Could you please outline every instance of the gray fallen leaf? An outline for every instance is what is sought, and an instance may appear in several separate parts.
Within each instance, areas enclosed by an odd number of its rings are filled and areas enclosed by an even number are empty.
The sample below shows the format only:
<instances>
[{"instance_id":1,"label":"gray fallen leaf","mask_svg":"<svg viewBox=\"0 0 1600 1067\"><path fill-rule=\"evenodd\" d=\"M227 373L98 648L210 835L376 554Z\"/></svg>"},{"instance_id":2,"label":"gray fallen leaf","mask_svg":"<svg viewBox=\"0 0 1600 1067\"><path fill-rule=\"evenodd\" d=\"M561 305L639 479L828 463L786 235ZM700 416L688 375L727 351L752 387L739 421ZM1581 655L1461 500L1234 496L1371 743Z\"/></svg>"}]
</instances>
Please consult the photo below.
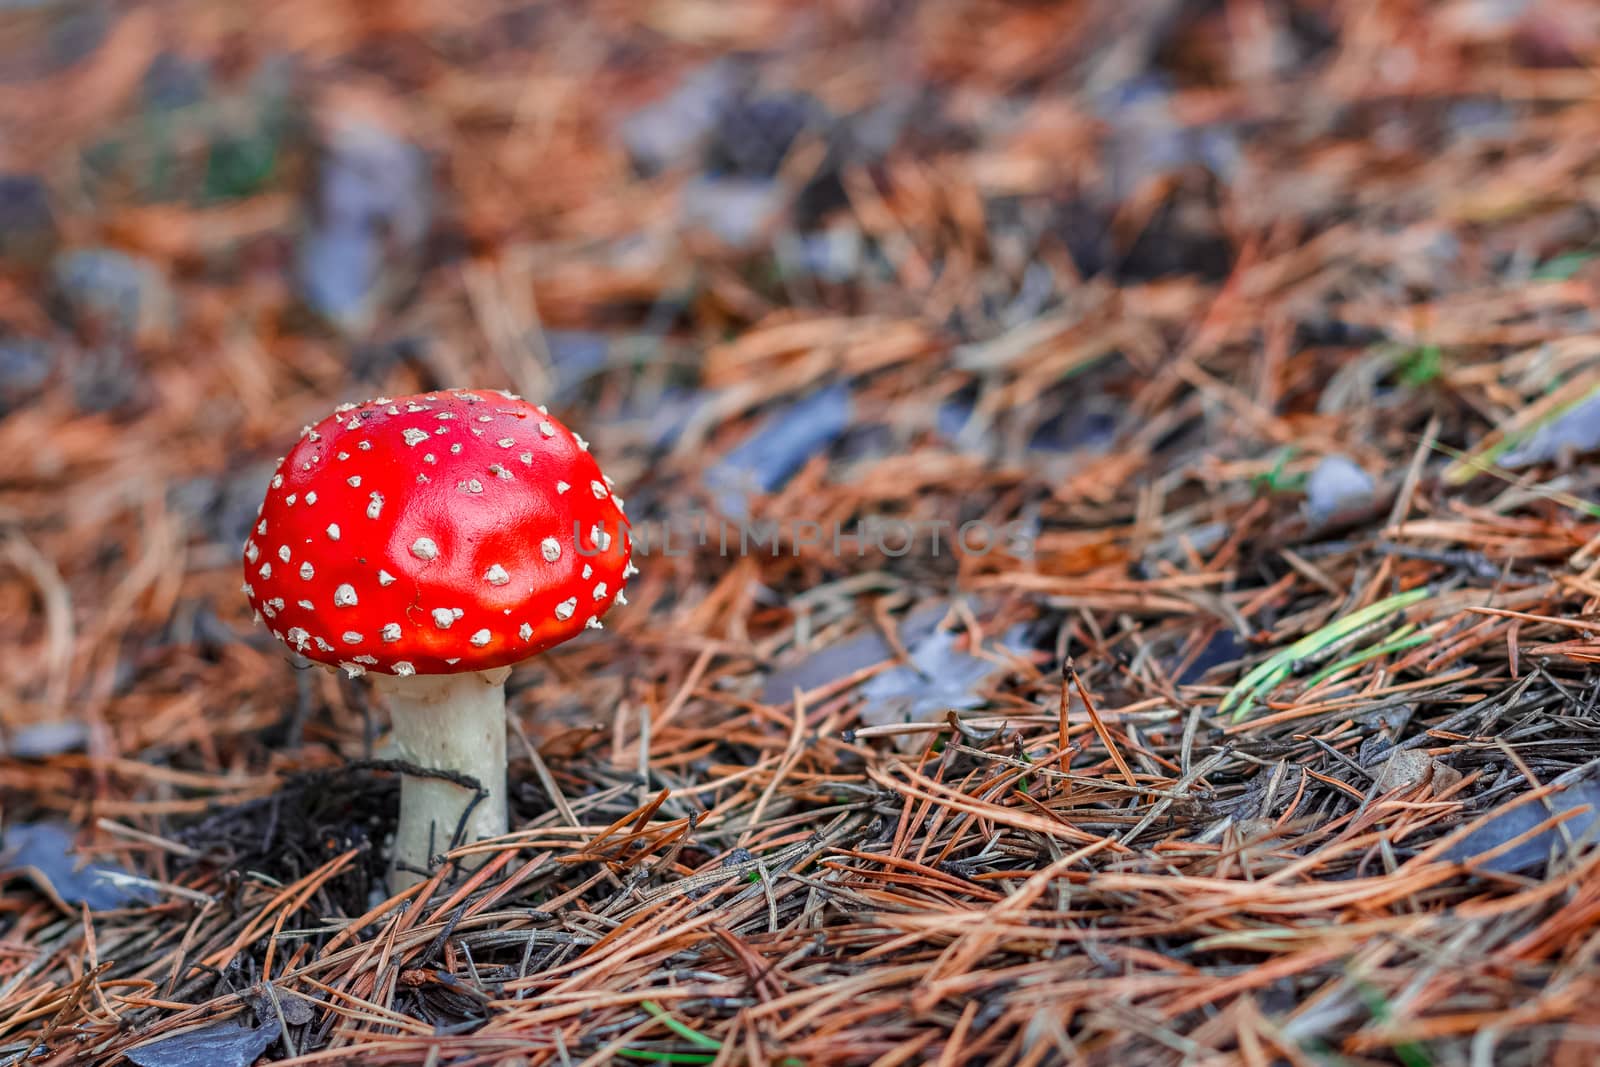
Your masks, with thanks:
<instances>
[{"instance_id":1,"label":"gray fallen leaf","mask_svg":"<svg viewBox=\"0 0 1600 1067\"><path fill-rule=\"evenodd\" d=\"M669 449L675 444L685 429L693 423L696 417L711 400L712 393L708 390L669 388L654 396L631 402L625 418L643 423L645 439L653 449Z\"/></svg>"},{"instance_id":2,"label":"gray fallen leaf","mask_svg":"<svg viewBox=\"0 0 1600 1067\"><path fill-rule=\"evenodd\" d=\"M1527 438L1501 455L1497 461L1500 467L1518 469L1558 459L1564 454L1586 453L1600 449L1600 393L1597 393L1539 428Z\"/></svg>"},{"instance_id":3,"label":"gray fallen leaf","mask_svg":"<svg viewBox=\"0 0 1600 1067\"><path fill-rule=\"evenodd\" d=\"M557 404L572 401L587 380L606 370L611 341L605 335L591 331L547 329L543 332L544 341L556 379L550 396Z\"/></svg>"},{"instance_id":4,"label":"gray fallen leaf","mask_svg":"<svg viewBox=\"0 0 1600 1067\"><path fill-rule=\"evenodd\" d=\"M1202 650L1175 680L1177 684L1184 685L1198 681L1212 668L1242 659L1248 653L1248 647L1231 629L1221 628L1213 635Z\"/></svg>"},{"instance_id":5,"label":"gray fallen leaf","mask_svg":"<svg viewBox=\"0 0 1600 1067\"><path fill-rule=\"evenodd\" d=\"M1400 788L1409 788L1425 780L1432 770L1434 759L1426 752L1419 749L1402 749L1391 754L1381 765L1375 784L1376 791L1381 794Z\"/></svg>"},{"instance_id":6,"label":"gray fallen leaf","mask_svg":"<svg viewBox=\"0 0 1600 1067\"><path fill-rule=\"evenodd\" d=\"M209 64L183 55L175 51L162 51L153 58L144 73L141 85L142 103L155 112L167 112L203 102L210 88L210 75Z\"/></svg>"},{"instance_id":7,"label":"gray fallen leaf","mask_svg":"<svg viewBox=\"0 0 1600 1067\"><path fill-rule=\"evenodd\" d=\"M359 333L369 326L387 289L401 285L406 264L418 251L431 222L431 180L425 156L417 147L373 125L351 121L330 131L318 169L313 225L299 242L297 270L302 294L308 306L348 332Z\"/></svg>"},{"instance_id":8,"label":"gray fallen leaf","mask_svg":"<svg viewBox=\"0 0 1600 1067\"><path fill-rule=\"evenodd\" d=\"M95 911L114 909L155 899L147 888L125 881L132 876L114 866L98 863L80 865L80 858L72 852L72 836L62 827L50 824L21 824L7 828L0 851L0 881L23 876L68 906L83 904Z\"/></svg>"},{"instance_id":9,"label":"gray fallen leaf","mask_svg":"<svg viewBox=\"0 0 1600 1067\"><path fill-rule=\"evenodd\" d=\"M994 662L957 649L959 634L938 628L907 650L912 664L897 666L870 679L861 689L865 702L858 716L865 727L936 721L949 711L972 709L985 703L977 691L987 679L1004 668ZM1007 632L1001 643L1021 647L1024 628L1020 625ZM896 739L897 747L914 748L926 739L915 735L904 735Z\"/></svg>"},{"instance_id":10,"label":"gray fallen leaf","mask_svg":"<svg viewBox=\"0 0 1600 1067\"><path fill-rule=\"evenodd\" d=\"M696 70L667 96L639 109L622 120L620 136L635 166L648 174L684 162L699 152L710 137L725 106L748 83L748 76L736 62L720 59Z\"/></svg>"},{"instance_id":11,"label":"gray fallen leaf","mask_svg":"<svg viewBox=\"0 0 1600 1067\"><path fill-rule=\"evenodd\" d=\"M310 1002L300 996L280 993L279 998L279 1009L282 1013L285 1022L292 1026L299 1026L309 1024L315 1017L315 1010Z\"/></svg>"},{"instance_id":12,"label":"gray fallen leaf","mask_svg":"<svg viewBox=\"0 0 1600 1067\"><path fill-rule=\"evenodd\" d=\"M1192 552L1206 555L1222 544L1233 531L1228 524L1220 522L1199 524L1189 529L1164 535L1146 548L1142 558L1147 567L1159 562L1180 563Z\"/></svg>"},{"instance_id":13,"label":"gray fallen leaf","mask_svg":"<svg viewBox=\"0 0 1600 1067\"><path fill-rule=\"evenodd\" d=\"M961 445L966 437L963 433L975 410L975 403L970 400L947 400L933 411L933 427L941 438L954 445Z\"/></svg>"},{"instance_id":14,"label":"gray fallen leaf","mask_svg":"<svg viewBox=\"0 0 1600 1067\"><path fill-rule=\"evenodd\" d=\"M769 178L776 176L794 143L803 135L825 143L836 120L820 100L802 91L763 91L753 88L725 102L719 110L717 121L705 152L705 171L715 175Z\"/></svg>"},{"instance_id":15,"label":"gray fallen leaf","mask_svg":"<svg viewBox=\"0 0 1600 1067\"><path fill-rule=\"evenodd\" d=\"M1478 99L1466 99L1453 104L1446 109L1445 126L1455 140L1460 141L1503 138L1515 126L1516 114L1512 106L1505 101ZM1514 5L1484 5L1484 9L1497 6L1508 10Z\"/></svg>"},{"instance_id":16,"label":"gray fallen leaf","mask_svg":"<svg viewBox=\"0 0 1600 1067\"><path fill-rule=\"evenodd\" d=\"M1349 458L1340 454L1329 454L1321 460L1311 474L1306 484L1306 513L1313 523L1320 525L1340 515L1359 512L1371 506L1375 497L1375 482L1371 475Z\"/></svg>"},{"instance_id":17,"label":"gray fallen leaf","mask_svg":"<svg viewBox=\"0 0 1600 1067\"><path fill-rule=\"evenodd\" d=\"M50 201L49 191L43 179L36 175L21 173L0 173L0 258L31 268L42 266L57 249L61 235Z\"/></svg>"},{"instance_id":18,"label":"gray fallen leaf","mask_svg":"<svg viewBox=\"0 0 1600 1067\"><path fill-rule=\"evenodd\" d=\"M843 433L850 423L852 407L849 385L841 382L823 389L768 416L755 431L705 474L706 484L717 493L718 506L728 517L741 518L748 514L748 495L775 492L812 457L825 449Z\"/></svg>"},{"instance_id":19,"label":"gray fallen leaf","mask_svg":"<svg viewBox=\"0 0 1600 1067\"><path fill-rule=\"evenodd\" d=\"M1515 838L1554 815L1577 811L1558 827L1552 827L1494 857L1477 864L1481 869L1504 873L1519 873L1537 867L1549 857L1552 847L1563 848L1566 836L1570 836L1574 850L1600 841L1600 779L1591 779L1549 796L1544 803L1528 802L1493 817L1446 850L1442 858L1457 862L1467 862Z\"/></svg>"},{"instance_id":20,"label":"gray fallen leaf","mask_svg":"<svg viewBox=\"0 0 1600 1067\"><path fill-rule=\"evenodd\" d=\"M0 754L22 759L38 759L78 749L86 743L88 735L87 725L80 721L39 722L9 731L9 745L0 739Z\"/></svg>"},{"instance_id":21,"label":"gray fallen leaf","mask_svg":"<svg viewBox=\"0 0 1600 1067\"><path fill-rule=\"evenodd\" d=\"M864 725L874 726L897 723L930 721L946 710L972 708L982 702L972 689L997 668L994 663L955 648L961 636L949 630L938 630L909 650L912 665L900 665L875 676L864 685L862 692L866 702L859 715Z\"/></svg>"},{"instance_id":22,"label":"gray fallen leaf","mask_svg":"<svg viewBox=\"0 0 1600 1067\"><path fill-rule=\"evenodd\" d=\"M75 326L83 335L117 347L132 344L147 336L163 335L172 327L175 304L164 270L152 261L108 248L90 248L62 253L52 264L56 292Z\"/></svg>"},{"instance_id":23,"label":"gray fallen leaf","mask_svg":"<svg viewBox=\"0 0 1600 1067\"><path fill-rule=\"evenodd\" d=\"M791 700L796 689L804 692L829 684L863 669L891 658L895 652L878 630L873 628L821 648L797 663L774 672L765 682L762 699L766 704L785 705ZM910 611L898 625L898 637L905 647L915 646L929 635L949 608L941 601Z\"/></svg>"},{"instance_id":24,"label":"gray fallen leaf","mask_svg":"<svg viewBox=\"0 0 1600 1067\"><path fill-rule=\"evenodd\" d=\"M358 332L370 314L368 298L376 286L382 263L382 249L377 238L361 226L339 225L314 229L305 235L298 249L299 273L303 295L311 308L348 330Z\"/></svg>"},{"instance_id":25,"label":"gray fallen leaf","mask_svg":"<svg viewBox=\"0 0 1600 1067\"><path fill-rule=\"evenodd\" d=\"M1198 127L1185 126L1173 106L1174 87L1167 78L1157 75L1143 75L1112 86L1092 98L1091 106L1109 122L1109 136L1104 150L1113 200L1122 200L1153 175L1169 174L1191 166L1205 167L1226 181L1236 173L1243 157L1240 133L1227 124Z\"/></svg>"},{"instance_id":26,"label":"gray fallen leaf","mask_svg":"<svg viewBox=\"0 0 1600 1067\"><path fill-rule=\"evenodd\" d=\"M679 199L680 221L689 229L704 229L732 248L749 248L758 241L782 212L786 203L786 195L782 186L774 179L721 176L701 176L685 184Z\"/></svg>"},{"instance_id":27,"label":"gray fallen leaf","mask_svg":"<svg viewBox=\"0 0 1600 1067\"><path fill-rule=\"evenodd\" d=\"M0 338L0 417L27 404L43 391L56 368L59 347L49 345L38 339L22 337Z\"/></svg>"},{"instance_id":28,"label":"gray fallen leaf","mask_svg":"<svg viewBox=\"0 0 1600 1067\"><path fill-rule=\"evenodd\" d=\"M1116 406L1101 399L1092 397L1075 401L1068 409L1044 422L1031 435L1027 447L1031 452L1068 453L1079 451L1102 454L1109 450L1116 438L1123 414Z\"/></svg>"},{"instance_id":29,"label":"gray fallen leaf","mask_svg":"<svg viewBox=\"0 0 1600 1067\"><path fill-rule=\"evenodd\" d=\"M276 1018L267 1016L259 1027L251 1028L230 1019L131 1048L124 1053L128 1060L140 1067L250 1067L279 1036L280 1026Z\"/></svg>"},{"instance_id":30,"label":"gray fallen leaf","mask_svg":"<svg viewBox=\"0 0 1600 1067\"><path fill-rule=\"evenodd\" d=\"M852 281L862 272L866 255L865 240L855 227L837 227L800 236L789 233L776 234L775 250L784 269L793 274L812 277L831 284L842 284Z\"/></svg>"}]
</instances>

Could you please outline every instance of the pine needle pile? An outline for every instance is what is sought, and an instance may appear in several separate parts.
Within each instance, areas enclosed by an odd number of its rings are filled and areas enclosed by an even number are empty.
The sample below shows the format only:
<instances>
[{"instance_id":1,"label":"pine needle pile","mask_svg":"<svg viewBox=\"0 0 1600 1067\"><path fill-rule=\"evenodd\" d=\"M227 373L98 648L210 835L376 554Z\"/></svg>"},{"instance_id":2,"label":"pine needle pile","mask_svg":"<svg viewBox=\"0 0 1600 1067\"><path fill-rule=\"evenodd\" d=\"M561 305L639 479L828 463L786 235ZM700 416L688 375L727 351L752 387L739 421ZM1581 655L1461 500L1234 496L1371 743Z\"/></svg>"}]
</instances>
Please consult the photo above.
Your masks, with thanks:
<instances>
[{"instance_id":1,"label":"pine needle pile","mask_svg":"<svg viewBox=\"0 0 1600 1067\"><path fill-rule=\"evenodd\" d=\"M113 4L90 1L1 12L0 284L0 1064L679 1064L1593 1064L1600 1050L1600 374L1600 122L1592 73L1600 32L1591 4L1031 3L984 0L591 4L499 0ZM535 396L591 441L645 540L626 608L512 676L512 835L451 851L429 882L392 896L383 882L398 790L384 711L365 683L295 663L246 610L238 554L276 455L339 402L467 384Z\"/></svg>"}]
</instances>

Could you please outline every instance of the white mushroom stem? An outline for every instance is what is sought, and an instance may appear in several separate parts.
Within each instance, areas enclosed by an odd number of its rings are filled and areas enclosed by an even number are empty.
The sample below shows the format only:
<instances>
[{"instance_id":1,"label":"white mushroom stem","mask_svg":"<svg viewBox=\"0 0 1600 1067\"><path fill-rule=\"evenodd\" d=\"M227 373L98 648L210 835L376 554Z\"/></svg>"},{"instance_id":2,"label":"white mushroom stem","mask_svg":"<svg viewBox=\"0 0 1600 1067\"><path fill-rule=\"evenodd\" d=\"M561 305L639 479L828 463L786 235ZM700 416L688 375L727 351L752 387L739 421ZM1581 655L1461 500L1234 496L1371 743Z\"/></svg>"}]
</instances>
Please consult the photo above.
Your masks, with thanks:
<instances>
[{"instance_id":1,"label":"white mushroom stem","mask_svg":"<svg viewBox=\"0 0 1600 1067\"><path fill-rule=\"evenodd\" d=\"M473 807L464 829L461 844L501 835L508 831L506 734L504 682L510 667L445 675L371 675L389 704L398 757L424 768L461 773L478 780L488 794ZM472 790L446 780L405 775L402 780L399 822L391 855L392 879L397 889L413 885L422 878L405 867L428 870L433 856L447 851L466 810L475 795Z\"/></svg>"}]
</instances>

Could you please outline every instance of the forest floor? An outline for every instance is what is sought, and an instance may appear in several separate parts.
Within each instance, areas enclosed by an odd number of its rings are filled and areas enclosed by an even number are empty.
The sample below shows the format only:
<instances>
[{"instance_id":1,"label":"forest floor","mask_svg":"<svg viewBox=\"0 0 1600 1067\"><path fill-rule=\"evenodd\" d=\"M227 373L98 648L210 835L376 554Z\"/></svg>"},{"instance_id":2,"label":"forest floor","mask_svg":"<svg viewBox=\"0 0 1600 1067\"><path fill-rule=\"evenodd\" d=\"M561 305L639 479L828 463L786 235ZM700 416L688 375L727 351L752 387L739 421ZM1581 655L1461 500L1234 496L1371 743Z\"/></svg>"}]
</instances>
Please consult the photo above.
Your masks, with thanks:
<instances>
[{"instance_id":1,"label":"forest floor","mask_svg":"<svg viewBox=\"0 0 1600 1067\"><path fill-rule=\"evenodd\" d=\"M402 4L81 0L18 6L0 15L0 1064L499 1063L1592 1065L1600 1050L1600 470L1582 458L1600 445L1600 15L1592 4L878 2L413 0ZM384 766L387 719L364 682L294 664L240 595L240 549L277 456L337 403L464 384L536 396L589 440L651 546L607 626L530 661L511 679L513 833L399 895L383 884L399 781Z\"/></svg>"}]
</instances>

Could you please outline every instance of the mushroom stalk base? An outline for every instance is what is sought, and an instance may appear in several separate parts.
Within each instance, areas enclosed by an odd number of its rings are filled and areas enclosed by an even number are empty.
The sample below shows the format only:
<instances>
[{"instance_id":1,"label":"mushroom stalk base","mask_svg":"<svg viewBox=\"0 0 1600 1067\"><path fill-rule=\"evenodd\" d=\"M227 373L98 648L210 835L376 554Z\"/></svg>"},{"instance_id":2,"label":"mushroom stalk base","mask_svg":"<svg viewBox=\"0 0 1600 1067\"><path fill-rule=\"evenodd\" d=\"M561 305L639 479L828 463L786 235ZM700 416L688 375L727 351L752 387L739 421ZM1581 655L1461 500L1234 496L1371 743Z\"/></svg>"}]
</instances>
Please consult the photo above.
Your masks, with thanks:
<instances>
[{"instance_id":1,"label":"mushroom stalk base","mask_svg":"<svg viewBox=\"0 0 1600 1067\"><path fill-rule=\"evenodd\" d=\"M372 675L390 708L394 737L400 758L421 767L464 774L479 781L488 793L473 808L462 832L461 843L502 835L508 831L505 701L504 681L510 668L447 675L392 676ZM400 815L391 857L391 880L397 889L414 885L423 877L403 868L431 869L432 857L448 850L465 811L475 796L472 790L447 780L406 776L402 778Z\"/></svg>"}]
</instances>

